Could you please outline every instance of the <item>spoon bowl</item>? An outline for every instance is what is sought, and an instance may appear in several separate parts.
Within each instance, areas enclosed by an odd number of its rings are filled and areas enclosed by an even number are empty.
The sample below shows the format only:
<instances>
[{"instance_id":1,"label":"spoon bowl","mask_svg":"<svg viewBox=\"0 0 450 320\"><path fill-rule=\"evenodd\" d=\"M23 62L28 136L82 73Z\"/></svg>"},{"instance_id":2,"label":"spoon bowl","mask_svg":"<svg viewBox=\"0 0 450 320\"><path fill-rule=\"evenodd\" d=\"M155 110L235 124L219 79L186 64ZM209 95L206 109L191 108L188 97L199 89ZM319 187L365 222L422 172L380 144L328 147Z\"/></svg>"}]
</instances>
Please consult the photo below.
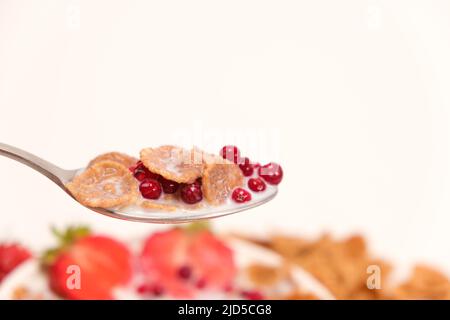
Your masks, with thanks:
<instances>
[{"instance_id":1,"label":"spoon bowl","mask_svg":"<svg viewBox=\"0 0 450 320\"><path fill-rule=\"evenodd\" d=\"M174 212L170 212L150 210L146 210L136 206L130 206L125 208L115 209L96 208L87 206L80 204L93 211L109 217L130 221L149 223L168 224L193 222L199 220L210 219L228 215L244 211L261 205L273 199L277 193L277 187L269 187L263 195L258 195L255 199L250 202L238 205L226 204L220 206L191 210L180 209ZM65 170L49 162L30 153L15 147L6 144L0 143L0 155L7 157L22 163L41 173L52 181L79 203L72 195L65 185L85 169L69 170Z\"/></svg>"}]
</instances>

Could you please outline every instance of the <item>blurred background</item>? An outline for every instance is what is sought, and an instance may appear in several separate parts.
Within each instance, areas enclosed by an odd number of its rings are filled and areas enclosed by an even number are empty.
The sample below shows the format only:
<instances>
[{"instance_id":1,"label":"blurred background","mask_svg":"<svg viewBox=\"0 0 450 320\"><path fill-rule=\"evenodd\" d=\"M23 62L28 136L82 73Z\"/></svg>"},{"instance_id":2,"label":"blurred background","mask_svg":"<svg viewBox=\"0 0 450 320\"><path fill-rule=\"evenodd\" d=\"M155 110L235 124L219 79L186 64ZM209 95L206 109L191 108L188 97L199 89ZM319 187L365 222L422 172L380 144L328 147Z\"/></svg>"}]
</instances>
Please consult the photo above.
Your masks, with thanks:
<instances>
[{"instance_id":1,"label":"blurred background","mask_svg":"<svg viewBox=\"0 0 450 320\"><path fill-rule=\"evenodd\" d=\"M390 260L402 271L418 261L433 264L445 272L450 273L450 158L450 90L450 3L446 1L281 1L174 1L0 0L0 141L28 150L65 168L79 168L100 153L115 150L137 155L140 148L170 143L193 144L216 153L223 144L236 143L246 155L262 162L276 160L282 164L285 174L278 197L268 204L244 213L219 219L213 223L217 229L264 235L275 231L310 238L329 231L337 237L359 232L367 237L374 253ZM24 166L5 158L0 158L0 195L1 203L0 240L19 240L38 250L52 242L48 226L87 222L97 230L114 233L124 238L165 227L113 220L93 213L79 205L44 177Z\"/></svg>"}]
</instances>

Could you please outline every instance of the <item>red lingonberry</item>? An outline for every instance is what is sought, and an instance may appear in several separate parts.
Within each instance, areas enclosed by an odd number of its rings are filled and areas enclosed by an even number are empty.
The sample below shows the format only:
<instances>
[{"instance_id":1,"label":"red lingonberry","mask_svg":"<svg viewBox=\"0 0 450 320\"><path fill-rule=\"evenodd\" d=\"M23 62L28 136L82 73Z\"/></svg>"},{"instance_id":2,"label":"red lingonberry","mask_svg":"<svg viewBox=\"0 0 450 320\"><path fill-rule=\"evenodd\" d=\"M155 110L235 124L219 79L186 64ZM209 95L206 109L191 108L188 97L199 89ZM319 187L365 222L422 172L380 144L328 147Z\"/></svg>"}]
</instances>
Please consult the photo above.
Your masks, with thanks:
<instances>
[{"instance_id":1,"label":"red lingonberry","mask_svg":"<svg viewBox=\"0 0 450 320\"><path fill-rule=\"evenodd\" d=\"M237 164L240 158L240 153L239 149L235 146L227 145L229 146L225 146L221 149L220 154L224 160L225 159L226 159Z\"/></svg>"},{"instance_id":2,"label":"red lingonberry","mask_svg":"<svg viewBox=\"0 0 450 320\"><path fill-rule=\"evenodd\" d=\"M163 294L165 292L164 291L163 287L157 284L153 284L145 283L138 286L137 291L138 294L143 295L148 295L159 296Z\"/></svg>"},{"instance_id":3,"label":"red lingonberry","mask_svg":"<svg viewBox=\"0 0 450 320\"><path fill-rule=\"evenodd\" d=\"M198 183L194 183L190 184L187 184L182 186L180 191L181 199L186 203L190 204L194 204L201 201L203 198L201 187Z\"/></svg>"},{"instance_id":4,"label":"red lingonberry","mask_svg":"<svg viewBox=\"0 0 450 320\"><path fill-rule=\"evenodd\" d=\"M260 292L251 290L244 290L246 291L242 291L241 294L245 299L252 300L263 300L264 298L262 294Z\"/></svg>"},{"instance_id":5,"label":"red lingonberry","mask_svg":"<svg viewBox=\"0 0 450 320\"><path fill-rule=\"evenodd\" d=\"M158 199L160 196L162 192L161 184L156 180L154 179L147 179L140 183L139 189L143 197L147 199Z\"/></svg>"},{"instance_id":6,"label":"red lingonberry","mask_svg":"<svg viewBox=\"0 0 450 320\"><path fill-rule=\"evenodd\" d=\"M277 185L282 181L283 175L283 171L280 165L279 165L275 163L271 162L259 168L258 173L266 182L273 185Z\"/></svg>"},{"instance_id":7,"label":"red lingonberry","mask_svg":"<svg viewBox=\"0 0 450 320\"><path fill-rule=\"evenodd\" d=\"M200 289L204 289L206 287L207 283L205 279L199 279L196 283L196 288L202 290Z\"/></svg>"},{"instance_id":8,"label":"red lingonberry","mask_svg":"<svg viewBox=\"0 0 450 320\"><path fill-rule=\"evenodd\" d=\"M190 278L192 274L192 271L190 267L188 266L183 266L178 269L178 275L181 279L186 280Z\"/></svg>"},{"instance_id":9,"label":"red lingonberry","mask_svg":"<svg viewBox=\"0 0 450 320\"><path fill-rule=\"evenodd\" d=\"M241 170L244 176L251 176L253 173L254 172L254 168L250 161L248 157L244 157L240 162L239 167Z\"/></svg>"},{"instance_id":10,"label":"red lingonberry","mask_svg":"<svg viewBox=\"0 0 450 320\"><path fill-rule=\"evenodd\" d=\"M251 194L246 190L242 188L237 188L233 191L232 195L232 199L236 202L238 203L242 203L250 201L252 198Z\"/></svg>"},{"instance_id":11,"label":"red lingonberry","mask_svg":"<svg viewBox=\"0 0 450 320\"><path fill-rule=\"evenodd\" d=\"M159 180L160 183L164 192L164 193L171 194L175 193L178 189L179 185L177 182L163 178L162 176Z\"/></svg>"},{"instance_id":12,"label":"red lingonberry","mask_svg":"<svg viewBox=\"0 0 450 320\"><path fill-rule=\"evenodd\" d=\"M248 182L248 188L255 192L260 192L265 190L266 189L266 185L262 179L260 178L250 178Z\"/></svg>"},{"instance_id":13,"label":"red lingonberry","mask_svg":"<svg viewBox=\"0 0 450 320\"><path fill-rule=\"evenodd\" d=\"M133 165L130 169L137 180L141 182L145 180L146 179L153 179L158 180L160 176L150 171L145 167L141 161L138 161L134 167Z\"/></svg>"}]
</instances>

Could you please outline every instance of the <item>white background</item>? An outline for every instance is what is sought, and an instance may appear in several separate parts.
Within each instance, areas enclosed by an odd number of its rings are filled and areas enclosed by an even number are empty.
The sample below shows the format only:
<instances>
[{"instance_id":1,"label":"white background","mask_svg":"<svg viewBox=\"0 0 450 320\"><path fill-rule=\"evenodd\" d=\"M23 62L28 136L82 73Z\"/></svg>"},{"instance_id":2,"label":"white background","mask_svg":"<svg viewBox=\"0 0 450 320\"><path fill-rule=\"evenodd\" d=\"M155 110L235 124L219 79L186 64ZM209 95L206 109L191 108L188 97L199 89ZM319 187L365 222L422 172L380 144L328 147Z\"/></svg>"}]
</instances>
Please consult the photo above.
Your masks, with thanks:
<instances>
[{"instance_id":1,"label":"white background","mask_svg":"<svg viewBox=\"0 0 450 320\"><path fill-rule=\"evenodd\" d=\"M286 172L279 195L273 202L251 211L217 220L214 226L226 230L239 230L260 234L280 230L313 238L326 231L341 236L356 232L366 234L374 252L404 268L418 261L432 263L450 272L450 121L450 2L442 1L167 1L0 0L0 141L23 148L67 168L82 167L91 158L104 151L118 150L137 155L140 148L175 142L177 135L194 136L196 131L225 135L220 138L201 141L199 146L215 152L227 139L224 132L261 132L261 160L278 159ZM37 250L51 243L48 226L84 222L125 237L161 227L118 221L96 215L77 204L44 177L6 158L0 158L0 194L1 206L0 239L20 239ZM244 144L243 152L251 156L251 143Z\"/></svg>"}]
</instances>

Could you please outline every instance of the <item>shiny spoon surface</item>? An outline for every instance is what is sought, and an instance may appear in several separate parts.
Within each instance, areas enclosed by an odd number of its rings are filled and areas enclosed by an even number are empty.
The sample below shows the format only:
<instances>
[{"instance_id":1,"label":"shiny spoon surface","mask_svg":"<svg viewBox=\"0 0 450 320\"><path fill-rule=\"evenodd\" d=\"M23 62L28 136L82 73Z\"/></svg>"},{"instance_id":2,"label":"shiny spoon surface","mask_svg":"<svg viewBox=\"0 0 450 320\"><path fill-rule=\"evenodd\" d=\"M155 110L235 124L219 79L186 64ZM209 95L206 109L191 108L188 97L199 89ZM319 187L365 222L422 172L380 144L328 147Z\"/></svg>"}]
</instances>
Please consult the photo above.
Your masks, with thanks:
<instances>
[{"instance_id":1,"label":"shiny spoon surface","mask_svg":"<svg viewBox=\"0 0 450 320\"><path fill-rule=\"evenodd\" d=\"M133 207L117 209L109 209L88 207L80 203L83 206L97 213L122 220L151 223L169 224L190 222L207 219L215 218L240 212L259 206L273 199L277 193L277 187L272 187L267 190L260 196L256 199L244 204L234 205L226 205L195 210L178 210L174 212L154 211L149 211ZM70 181L80 172L85 169L68 170L63 169L49 162L30 153L15 147L6 144L0 143L0 155L7 157L22 163L41 173L56 184L70 196L78 202L71 194L65 186Z\"/></svg>"}]
</instances>

